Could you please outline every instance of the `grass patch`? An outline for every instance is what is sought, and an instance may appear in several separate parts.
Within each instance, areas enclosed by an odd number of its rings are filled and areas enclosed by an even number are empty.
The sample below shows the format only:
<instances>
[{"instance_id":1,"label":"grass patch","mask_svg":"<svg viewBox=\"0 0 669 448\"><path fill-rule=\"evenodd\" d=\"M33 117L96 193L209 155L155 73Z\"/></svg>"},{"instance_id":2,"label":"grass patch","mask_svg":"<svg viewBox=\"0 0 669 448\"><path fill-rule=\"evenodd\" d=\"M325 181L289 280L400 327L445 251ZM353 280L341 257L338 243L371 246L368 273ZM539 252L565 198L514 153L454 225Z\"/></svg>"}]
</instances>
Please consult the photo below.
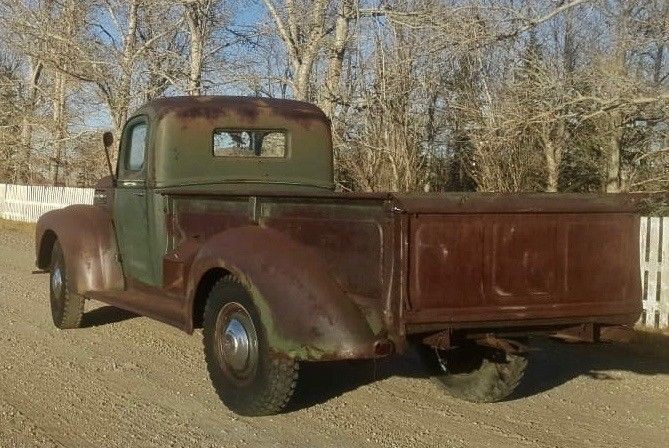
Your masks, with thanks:
<instances>
[{"instance_id":1,"label":"grass patch","mask_svg":"<svg viewBox=\"0 0 669 448\"><path fill-rule=\"evenodd\" d=\"M637 326L635 329L631 342L632 346L638 351L648 354L658 356L664 358L669 356L669 329L658 330L645 327Z\"/></svg>"},{"instance_id":2,"label":"grass patch","mask_svg":"<svg viewBox=\"0 0 669 448\"><path fill-rule=\"evenodd\" d=\"M0 231L6 231L23 233L28 234L34 234L35 230L35 223L26 223L24 222L0 219Z\"/></svg>"},{"instance_id":3,"label":"grass patch","mask_svg":"<svg viewBox=\"0 0 669 448\"><path fill-rule=\"evenodd\" d=\"M659 329L655 329L647 327L643 327L639 325L634 328L635 331L633 340L637 341L653 343L656 342L663 342L669 344L669 328Z\"/></svg>"}]
</instances>

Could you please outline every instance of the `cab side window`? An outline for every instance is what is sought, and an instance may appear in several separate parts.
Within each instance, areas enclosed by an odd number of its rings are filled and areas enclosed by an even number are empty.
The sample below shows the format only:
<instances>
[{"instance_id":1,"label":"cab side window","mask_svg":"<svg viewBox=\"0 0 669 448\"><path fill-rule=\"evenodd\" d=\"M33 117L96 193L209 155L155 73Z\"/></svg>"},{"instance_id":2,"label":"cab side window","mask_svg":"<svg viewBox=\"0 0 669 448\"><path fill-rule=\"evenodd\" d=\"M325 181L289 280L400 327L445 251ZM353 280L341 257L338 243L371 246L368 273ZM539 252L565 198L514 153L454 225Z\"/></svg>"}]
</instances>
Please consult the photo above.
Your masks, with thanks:
<instances>
[{"instance_id":1,"label":"cab side window","mask_svg":"<svg viewBox=\"0 0 669 448\"><path fill-rule=\"evenodd\" d=\"M144 165L147 139L147 133L148 127L146 123L141 122L132 126L128 134L128 143L126 149L126 153L124 167L126 171L141 171Z\"/></svg>"}]
</instances>

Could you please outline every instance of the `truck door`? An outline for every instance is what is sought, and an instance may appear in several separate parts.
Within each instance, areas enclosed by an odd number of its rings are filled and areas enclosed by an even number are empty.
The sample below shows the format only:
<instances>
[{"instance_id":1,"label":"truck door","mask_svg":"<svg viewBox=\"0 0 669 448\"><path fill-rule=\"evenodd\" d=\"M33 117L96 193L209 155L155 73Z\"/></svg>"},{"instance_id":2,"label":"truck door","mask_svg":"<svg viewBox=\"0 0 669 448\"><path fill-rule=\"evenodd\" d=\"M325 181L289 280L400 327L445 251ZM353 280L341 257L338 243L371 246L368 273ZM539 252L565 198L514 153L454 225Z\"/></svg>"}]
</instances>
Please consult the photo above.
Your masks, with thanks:
<instances>
[{"instance_id":1,"label":"truck door","mask_svg":"<svg viewBox=\"0 0 669 448\"><path fill-rule=\"evenodd\" d=\"M148 228L146 166L149 129L146 117L140 116L132 119L127 123L122 135L117 171L118 179L114 202L114 220L121 257L121 262L126 278L137 280L151 285L153 276Z\"/></svg>"}]
</instances>

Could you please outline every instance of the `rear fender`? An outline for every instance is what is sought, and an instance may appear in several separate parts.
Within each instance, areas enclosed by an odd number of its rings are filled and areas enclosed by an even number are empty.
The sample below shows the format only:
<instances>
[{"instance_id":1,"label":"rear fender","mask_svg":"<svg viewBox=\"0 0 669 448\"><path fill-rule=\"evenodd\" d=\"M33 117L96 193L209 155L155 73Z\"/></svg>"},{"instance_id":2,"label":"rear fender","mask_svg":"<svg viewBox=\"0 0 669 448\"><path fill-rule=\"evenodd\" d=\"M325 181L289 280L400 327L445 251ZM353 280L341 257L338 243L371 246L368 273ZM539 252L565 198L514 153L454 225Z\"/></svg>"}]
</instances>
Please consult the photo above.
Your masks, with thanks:
<instances>
[{"instance_id":1,"label":"rear fender","mask_svg":"<svg viewBox=\"0 0 669 448\"><path fill-rule=\"evenodd\" d=\"M188 286L189 310L193 310L193 302L199 281L211 269L222 268L235 275L244 285L250 293L266 330L269 343L275 352L302 360L348 359L374 357L375 342L380 338L374 335L360 310L347 296L331 275L327 266L319 255L312 249L299 243L272 229L250 226L227 230L212 237L204 243L195 258L190 272Z\"/></svg>"},{"instance_id":2,"label":"rear fender","mask_svg":"<svg viewBox=\"0 0 669 448\"><path fill-rule=\"evenodd\" d=\"M51 263L51 253L54 241L59 240L63 252L67 273L68 286L72 292L82 295L90 291L120 290L124 289L124 280L121 266L118 260L118 250L110 212L102 207L88 205L74 205L46 213L39 220L36 227L36 263L39 269L48 270Z\"/></svg>"}]
</instances>

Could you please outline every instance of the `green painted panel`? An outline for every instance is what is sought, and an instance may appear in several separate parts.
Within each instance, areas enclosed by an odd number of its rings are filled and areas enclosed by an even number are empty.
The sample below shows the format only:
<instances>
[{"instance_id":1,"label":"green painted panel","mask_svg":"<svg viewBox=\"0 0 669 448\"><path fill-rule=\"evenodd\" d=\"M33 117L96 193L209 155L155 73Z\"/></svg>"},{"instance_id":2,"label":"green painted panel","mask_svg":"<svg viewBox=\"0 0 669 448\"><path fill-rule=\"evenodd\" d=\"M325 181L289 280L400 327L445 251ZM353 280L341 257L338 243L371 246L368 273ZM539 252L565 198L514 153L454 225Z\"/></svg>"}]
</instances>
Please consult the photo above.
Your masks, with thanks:
<instances>
[{"instance_id":1,"label":"green painted panel","mask_svg":"<svg viewBox=\"0 0 669 448\"><path fill-rule=\"evenodd\" d=\"M146 194L145 188L142 184L138 186L119 186L115 193L114 217L124 272L125 276L138 280L147 284L155 284L153 264L154 264L151 253L148 225Z\"/></svg>"}]
</instances>

